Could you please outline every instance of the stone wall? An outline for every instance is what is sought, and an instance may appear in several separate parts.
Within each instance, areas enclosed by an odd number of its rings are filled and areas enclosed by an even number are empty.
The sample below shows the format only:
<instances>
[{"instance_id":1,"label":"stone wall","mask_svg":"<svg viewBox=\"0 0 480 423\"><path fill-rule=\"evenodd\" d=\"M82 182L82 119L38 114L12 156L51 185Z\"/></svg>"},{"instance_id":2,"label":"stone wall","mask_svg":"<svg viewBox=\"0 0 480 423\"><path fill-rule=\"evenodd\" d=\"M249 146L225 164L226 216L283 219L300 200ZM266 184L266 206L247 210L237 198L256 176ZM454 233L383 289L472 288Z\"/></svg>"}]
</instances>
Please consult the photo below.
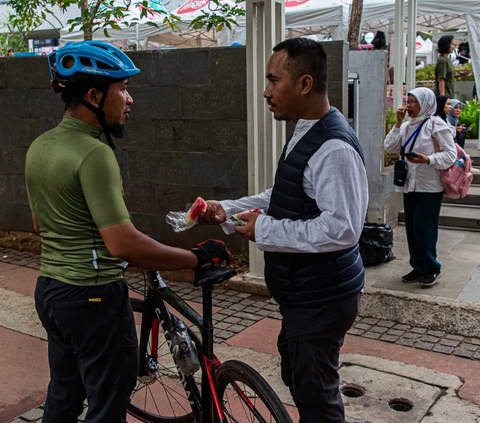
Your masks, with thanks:
<instances>
[{"instance_id":1,"label":"stone wall","mask_svg":"<svg viewBox=\"0 0 480 423\"><path fill-rule=\"evenodd\" d=\"M135 225L141 231L160 234L164 242L177 246L190 247L196 242L212 236L226 240L233 251L247 251L247 242L238 236L225 237L220 228L199 227L176 235L165 222L165 215L169 210L185 211L198 195L206 199L238 198L247 194L246 56L242 47L145 51L129 54L142 73L130 79L129 91L134 100L124 139L116 141L117 149L116 154L121 167L125 190L125 199ZM59 97L50 87L48 67L46 57L0 58L0 229L32 231L31 217L24 184L24 156L30 144L37 136L56 125L63 115L63 107ZM342 111L346 111L346 65L347 49L335 42L325 44L328 53L331 103Z\"/></svg>"},{"instance_id":2,"label":"stone wall","mask_svg":"<svg viewBox=\"0 0 480 423\"><path fill-rule=\"evenodd\" d=\"M129 87L134 103L124 139L117 141L117 157L121 167L125 190L125 197L133 222L140 230L151 233L159 233L164 241L175 245L188 247L208 237L224 237L220 228L203 227L176 234L165 222L165 215L170 210L184 210L199 196L219 199L236 198L247 194L246 68L244 48L218 48L209 49L168 50L132 53L131 58L142 71L140 75L131 78ZM24 184L24 157L29 145L37 136L56 125L63 115L63 107L59 97L50 87L48 67L46 57L0 59L0 188L0 229L32 230L31 217ZM227 240L235 251L246 250L247 244L241 237L233 236Z\"/></svg>"}]
</instances>

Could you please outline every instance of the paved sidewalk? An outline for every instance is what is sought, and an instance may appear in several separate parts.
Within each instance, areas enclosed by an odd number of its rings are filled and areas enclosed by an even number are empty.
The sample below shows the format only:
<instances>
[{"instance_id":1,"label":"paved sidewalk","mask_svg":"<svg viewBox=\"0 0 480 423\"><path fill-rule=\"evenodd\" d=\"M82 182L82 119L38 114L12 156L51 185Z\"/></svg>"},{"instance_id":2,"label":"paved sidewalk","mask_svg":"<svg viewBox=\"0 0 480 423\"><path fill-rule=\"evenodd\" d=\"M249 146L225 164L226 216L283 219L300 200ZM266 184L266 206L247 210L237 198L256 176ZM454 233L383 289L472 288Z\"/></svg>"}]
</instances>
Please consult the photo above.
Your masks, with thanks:
<instances>
[{"instance_id":1,"label":"paved sidewalk","mask_svg":"<svg viewBox=\"0 0 480 423\"><path fill-rule=\"evenodd\" d=\"M386 386L389 391L366 395L363 400L345 397L348 421L382 423L393 421L432 423L449 422L451 417L441 417L444 409L463 410L467 417L455 420L463 423L480 422L480 340L441 331L432 331L425 328L401 325L394 321L359 317L348 335L342 353L342 385L355 381L377 380L375 384L367 389L373 392L375 387ZM13 422L40 422L48 379L45 333L38 321L33 304L33 293L39 266L39 256L6 249L0 249L0 381L0 423L6 422L14 418ZM274 387L285 404L293 405L287 389L280 382L276 341L281 317L274 301L267 298L220 288L214 289L215 323L215 339L220 357L234 354L251 363ZM480 262L480 243L476 233L440 230L439 251L444 275L437 286L428 289L402 284L400 277L409 270L402 227L396 227L394 251L398 259L381 266L367 269L367 288L372 287L456 298L466 297L474 301L480 301L476 295L477 267ZM408 398L408 392L425 391L425 398L415 395L410 401L418 405L407 420L391 417L377 417L390 415L393 411L383 399L392 395L395 386L400 386L404 395ZM170 287L198 309L201 292L184 282L170 282ZM139 274L128 274L129 283L141 284ZM435 420L428 420L427 412L436 409ZM361 376L356 380L355 369L359 369ZM365 418L365 409L372 414ZM296 409L289 407L294 415Z\"/></svg>"},{"instance_id":2,"label":"paved sidewalk","mask_svg":"<svg viewBox=\"0 0 480 423\"><path fill-rule=\"evenodd\" d=\"M396 259L388 263L366 268L366 286L391 290L446 298L480 302L480 232L473 232L458 230L440 229L437 247L438 260L442 265L442 274L437 284L429 288L424 288L417 283L409 284L402 283L401 276L407 273L411 270L405 231L405 227L399 225L393 229L394 233L394 245L393 249Z\"/></svg>"}]
</instances>

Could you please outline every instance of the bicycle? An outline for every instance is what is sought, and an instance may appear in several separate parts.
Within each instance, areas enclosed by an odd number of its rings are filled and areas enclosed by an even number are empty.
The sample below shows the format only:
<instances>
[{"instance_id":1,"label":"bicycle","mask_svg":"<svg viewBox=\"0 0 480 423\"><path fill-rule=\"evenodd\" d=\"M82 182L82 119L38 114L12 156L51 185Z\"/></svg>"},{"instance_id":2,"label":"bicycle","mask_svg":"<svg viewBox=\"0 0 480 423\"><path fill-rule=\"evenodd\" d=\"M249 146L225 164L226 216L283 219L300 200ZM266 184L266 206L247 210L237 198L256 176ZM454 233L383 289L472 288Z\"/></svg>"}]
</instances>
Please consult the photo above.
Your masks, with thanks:
<instances>
[{"instance_id":1,"label":"bicycle","mask_svg":"<svg viewBox=\"0 0 480 423\"><path fill-rule=\"evenodd\" d=\"M247 364L236 360L228 360L222 364L214 354L212 308L212 296L213 286L229 279L237 273L233 269L215 267L207 270L195 272L194 287L202 287L203 309L203 318L168 287L158 271L148 271L144 283L143 291L135 290L143 295L144 299L131 298L139 337L139 366L136 385L127 408L128 413L141 421L151 423L245 423L250 422L271 423L293 423L283 404L274 391L260 374ZM188 376L182 373L176 359L175 350L169 331L172 324L172 316L167 305L190 322L200 330L202 339L186 324L187 331L195 347L200 363L200 370L195 374Z\"/></svg>"}]
</instances>

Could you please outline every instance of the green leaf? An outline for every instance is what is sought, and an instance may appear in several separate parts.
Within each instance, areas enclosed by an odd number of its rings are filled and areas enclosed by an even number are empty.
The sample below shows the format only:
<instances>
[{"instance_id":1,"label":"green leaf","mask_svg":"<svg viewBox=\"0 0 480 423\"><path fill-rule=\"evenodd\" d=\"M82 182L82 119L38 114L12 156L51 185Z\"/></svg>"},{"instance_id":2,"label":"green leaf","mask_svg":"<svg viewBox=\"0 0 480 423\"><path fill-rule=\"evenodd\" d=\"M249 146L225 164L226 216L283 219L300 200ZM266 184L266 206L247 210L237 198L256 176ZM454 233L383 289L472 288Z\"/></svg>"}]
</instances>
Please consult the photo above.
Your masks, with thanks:
<instances>
[{"instance_id":1,"label":"green leaf","mask_svg":"<svg viewBox=\"0 0 480 423\"><path fill-rule=\"evenodd\" d=\"M108 32L106 28L104 28L104 32L103 30L105 37L110 38L111 37Z\"/></svg>"}]
</instances>

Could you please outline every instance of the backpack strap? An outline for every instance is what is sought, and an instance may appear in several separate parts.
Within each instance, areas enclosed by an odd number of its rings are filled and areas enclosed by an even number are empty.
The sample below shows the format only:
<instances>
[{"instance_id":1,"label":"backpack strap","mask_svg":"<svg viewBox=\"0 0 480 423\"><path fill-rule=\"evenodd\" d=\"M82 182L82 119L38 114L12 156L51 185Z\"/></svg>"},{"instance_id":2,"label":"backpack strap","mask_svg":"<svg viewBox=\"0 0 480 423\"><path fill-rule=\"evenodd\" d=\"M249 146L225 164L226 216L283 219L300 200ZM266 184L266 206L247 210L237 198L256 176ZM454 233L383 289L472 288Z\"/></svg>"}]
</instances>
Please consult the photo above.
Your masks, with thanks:
<instances>
[{"instance_id":1,"label":"backpack strap","mask_svg":"<svg viewBox=\"0 0 480 423\"><path fill-rule=\"evenodd\" d=\"M433 133L434 127L435 117L433 114L430 118L432 125L432 135L431 135L434 147L435 153L438 153L439 151L439 147L438 142L434 136Z\"/></svg>"}]
</instances>

